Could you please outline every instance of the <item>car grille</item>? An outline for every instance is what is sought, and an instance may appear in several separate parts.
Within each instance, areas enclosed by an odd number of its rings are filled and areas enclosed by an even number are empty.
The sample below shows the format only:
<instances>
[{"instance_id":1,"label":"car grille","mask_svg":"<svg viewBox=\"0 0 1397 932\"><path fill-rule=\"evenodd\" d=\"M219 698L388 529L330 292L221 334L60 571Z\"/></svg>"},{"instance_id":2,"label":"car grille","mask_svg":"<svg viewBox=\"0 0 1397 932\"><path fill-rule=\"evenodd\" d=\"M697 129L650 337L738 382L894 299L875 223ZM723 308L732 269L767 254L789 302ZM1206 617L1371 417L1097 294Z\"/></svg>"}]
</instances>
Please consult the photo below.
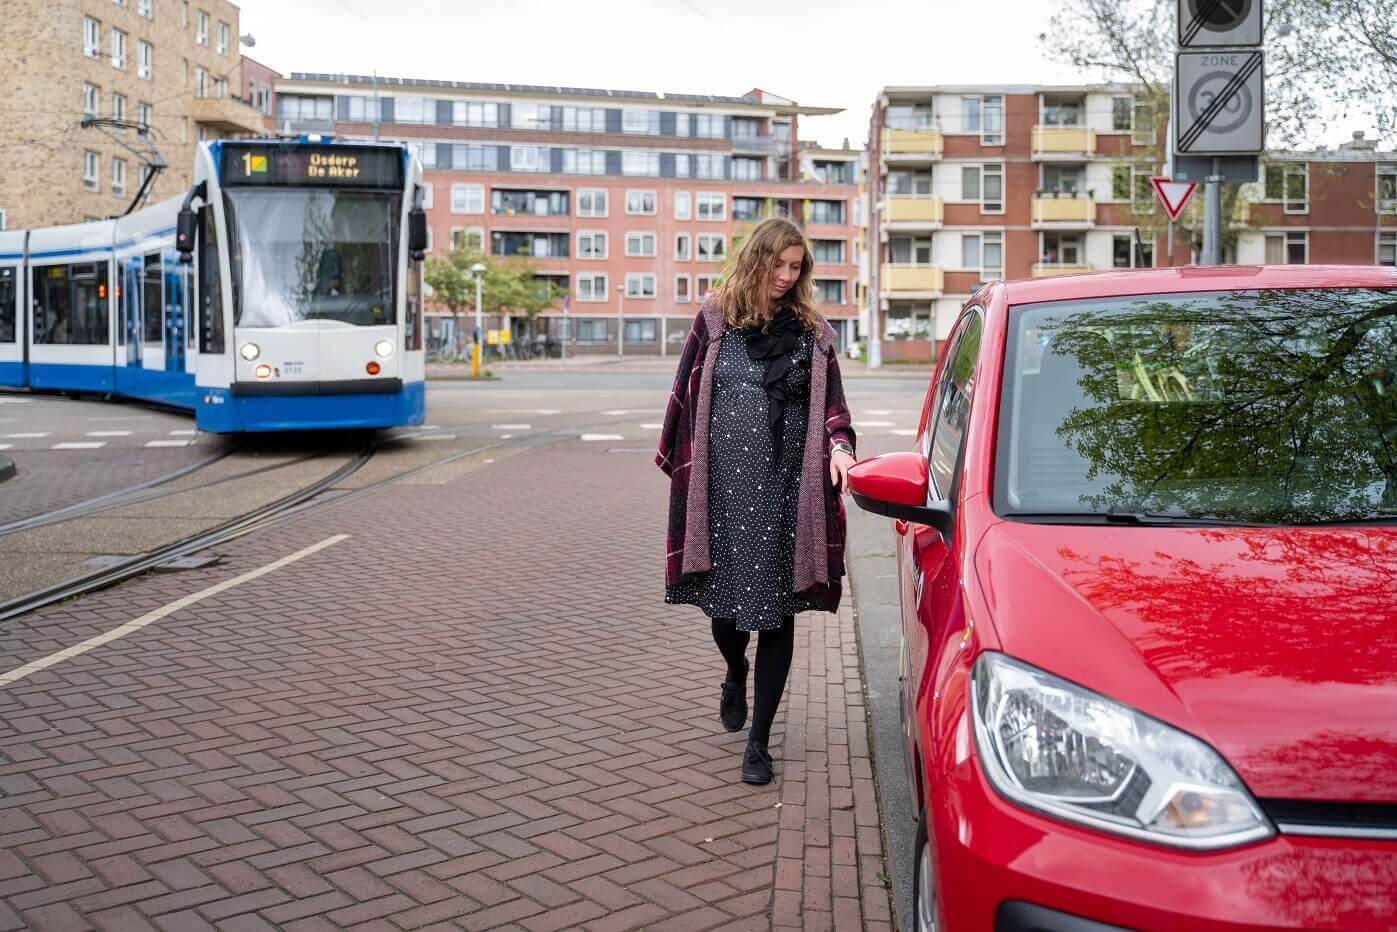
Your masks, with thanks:
<instances>
[{"instance_id":1,"label":"car grille","mask_svg":"<svg viewBox=\"0 0 1397 932\"><path fill-rule=\"evenodd\" d=\"M1397 803L1358 803L1268 799L1259 801L1263 810L1281 832L1286 834L1397 840Z\"/></svg>"}]
</instances>

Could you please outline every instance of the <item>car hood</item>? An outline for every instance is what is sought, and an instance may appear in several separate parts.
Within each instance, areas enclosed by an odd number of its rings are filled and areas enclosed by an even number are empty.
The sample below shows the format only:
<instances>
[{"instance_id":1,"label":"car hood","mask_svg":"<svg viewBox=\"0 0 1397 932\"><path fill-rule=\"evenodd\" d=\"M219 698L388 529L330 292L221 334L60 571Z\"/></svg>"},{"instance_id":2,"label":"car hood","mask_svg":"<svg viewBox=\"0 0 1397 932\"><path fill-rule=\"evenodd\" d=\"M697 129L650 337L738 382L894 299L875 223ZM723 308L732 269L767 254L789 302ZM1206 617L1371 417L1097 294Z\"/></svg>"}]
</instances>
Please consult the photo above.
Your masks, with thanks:
<instances>
[{"instance_id":1,"label":"car hood","mask_svg":"<svg viewBox=\"0 0 1397 932\"><path fill-rule=\"evenodd\" d=\"M1183 528L1072 526L1002 522L989 529L976 551L977 577L984 591L994 631L1005 652L1153 715L1204 739L1224 755L1259 798L1397 802L1397 528Z\"/></svg>"}]
</instances>

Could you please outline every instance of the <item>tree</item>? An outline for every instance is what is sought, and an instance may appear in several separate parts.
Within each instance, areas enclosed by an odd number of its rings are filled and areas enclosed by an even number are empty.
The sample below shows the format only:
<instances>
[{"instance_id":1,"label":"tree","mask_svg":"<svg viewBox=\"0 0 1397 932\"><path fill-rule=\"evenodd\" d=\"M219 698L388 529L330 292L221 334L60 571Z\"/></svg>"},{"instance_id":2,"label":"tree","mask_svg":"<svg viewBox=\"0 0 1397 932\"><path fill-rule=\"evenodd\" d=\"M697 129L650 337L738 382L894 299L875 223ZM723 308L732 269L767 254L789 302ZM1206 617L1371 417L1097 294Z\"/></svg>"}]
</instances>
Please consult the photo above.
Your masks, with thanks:
<instances>
[{"instance_id":1,"label":"tree","mask_svg":"<svg viewBox=\"0 0 1397 932\"><path fill-rule=\"evenodd\" d=\"M461 312L475 308L475 274L470 270L478 263L484 265L481 287L481 313L521 316L531 325L539 312L555 305L562 295L562 290L549 281L536 279L533 267L525 256L497 257L485 253L478 239L467 237L453 244L444 258L431 257L425 264L424 279L433 291L432 301L447 308L457 323L456 333L460 333L459 318Z\"/></svg>"}]
</instances>

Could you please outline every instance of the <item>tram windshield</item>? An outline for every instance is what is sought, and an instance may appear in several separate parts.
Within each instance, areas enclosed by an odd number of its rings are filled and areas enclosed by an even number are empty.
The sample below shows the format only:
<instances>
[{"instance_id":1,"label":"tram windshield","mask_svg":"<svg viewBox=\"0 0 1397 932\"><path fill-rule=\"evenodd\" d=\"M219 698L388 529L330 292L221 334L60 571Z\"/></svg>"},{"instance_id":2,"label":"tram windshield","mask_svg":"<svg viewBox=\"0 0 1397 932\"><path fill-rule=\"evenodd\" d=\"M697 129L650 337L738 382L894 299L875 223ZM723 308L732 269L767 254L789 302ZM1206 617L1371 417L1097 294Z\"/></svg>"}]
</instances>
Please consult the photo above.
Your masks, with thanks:
<instances>
[{"instance_id":1,"label":"tram windshield","mask_svg":"<svg viewBox=\"0 0 1397 932\"><path fill-rule=\"evenodd\" d=\"M328 319L361 326L393 324L400 195L377 192L334 190L230 188L224 192L230 236L235 322L239 327L276 327L314 319Z\"/></svg>"}]
</instances>

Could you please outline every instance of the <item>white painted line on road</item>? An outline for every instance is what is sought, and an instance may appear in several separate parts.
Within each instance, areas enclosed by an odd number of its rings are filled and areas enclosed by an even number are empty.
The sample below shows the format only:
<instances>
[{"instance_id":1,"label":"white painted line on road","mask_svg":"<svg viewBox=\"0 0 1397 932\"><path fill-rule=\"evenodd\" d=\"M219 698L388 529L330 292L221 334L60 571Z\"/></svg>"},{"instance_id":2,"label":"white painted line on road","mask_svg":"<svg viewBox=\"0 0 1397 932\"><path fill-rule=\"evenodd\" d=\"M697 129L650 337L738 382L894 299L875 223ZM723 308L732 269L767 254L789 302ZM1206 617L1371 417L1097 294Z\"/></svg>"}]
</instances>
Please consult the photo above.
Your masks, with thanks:
<instances>
[{"instance_id":1,"label":"white painted line on road","mask_svg":"<svg viewBox=\"0 0 1397 932\"><path fill-rule=\"evenodd\" d=\"M866 413L879 416L886 416L892 413L890 409L868 409Z\"/></svg>"},{"instance_id":2,"label":"white painted line on road","mask_svg":"<svg viewBox=\"0 0 1397 932\"><path fill-rule=\"evenodd\" d=\"M897 436L915 436L917 430L913 429L894 429L890 431L890 433Z\"/></svg>"},{"instance_id":3,"label":"white painted line on road","mask_svg":"<svg viewBox=\"0 0 1397 932\"><path fill-rule=\"evenodd\" d=\"M643 429L652 430L661 429L663 425L660 423L644 423L639 426Z\"/></svg>"},{"instance_id":4,"label":"white painted line on road","mask_svg":"<svg viewBox=\"0 0 1397 932\"><path fill-rule=\"evenodd\" d=\"M25 398L0 398L0 404L24 404L31 403L33 399Z\"/></svg>"},{"instance_id":5,"label":"white painted line on road","mask_svg":"<svg viewBox=\"0 0 1397 932\"><path fill-rule=\"evenodd\" d=\"M131 436L134 432L127 430L103 430L99 431L87 431L84 436L93 437L124 437Z\"/></svg>"},{"instance_id":6,"label":"white painted line on road","mask_svg":"<svg viewBox=\"0 0 1397 932\"><path fill-rule=\"evenodd\" d=\"M337 534L273 562L176 600L106 632L11 670L0 675L0 688L68 659L79 656L105 644L140 630L173 613L207 598L253 580L306 557L348 538L348 534Z\"/></svg>"},{"instance_id":7,"label":"white painted line on road","mask_svg":"<svg viewBox=\"0 0 1397 932\"><path fill-rule=\"evenodd\" d=\"M584 433L580 435L580 440L589 442L596 441L606 441L623 439L622 435L611 433Z\"/></svg>"},{"instance_id":8,"label":"white painted line on road","mask_svg":"<svg viewBox=\"0 0 1397 932\"><path fill-rule=\"evenodd\" d=\"M448 440L457 439L455 435L449 434L440 434L438 435L417 436L410 438L419 441L427 441Z\"/></svg>"},{"instance_id":9,"label":"white painted line on road","mask_svg":"<svg viewBox=\"0 0 1397 932\"><path fill-rule=\"evenodd\" d=\"M404 429L423 431L440 429L438 425L421 425L417 426L410 426Z\"/></svg>"},{"instance_id":10,"label":"white painted line on road","mask_svg":"<svg viewBox=\"0 0 1397 932\"><path fill-rule=\"evenodd\" d=\"M492 424L492 429L499 430L531 430L531 425L527 424Z\"/></svg>"},{"instance_id":11,"label":"white painted line on road","mask_svg":"<svg viewBox=\"0 0 1397 932\"><path fill-rule=\"evenodd\" d=\"M7 450L13 448L13 444L0 443L0 450Z\"/></svg>"},{"instance_id":12,"label":"white painted line on road","mask_svg":"<svg viewBox=\"0 0 1397 932\"><path fill-rule=\"evenodd\" d=\"M534 409L535 413L546 415L553 415L561 413L561 409Z\"/></svg>"},{"instance_id":13,"label":"white painted line on road","mask_svg":"<svg viewBox=\"0 0 1397 932\"><path fill-rule=\"evenodd\" d=\"M180 448L189 446L193 444L193 440L153 440L145 443L144 446L148 448Z\"/></svg>"},{"instance_id":14,"label":"white painted line on road","mask_svg":"<svg viewBox=\"0 0 1397 932\"><path fill-rule=\"evenodd\" d=\"M50 432L29 432L25 433L11 433L0 435L5 439L36 439L45 438L50 436Z\"/></svg>"},{"instance_id":15,"label":"white painted line on road","mask_svg":"<svg viewBox=\"0 0 1397 932\"><path fill-rule=\"evenodd\" d=\"M169 431L169 435L174 436L191 436L196 435L197 431L194 429L175 429Z\"/></svg>"},{"instance_id":16,"label":"white painted line on road","mask_svg":"<svg viewBox=\"0 0 1397 932\"><path fill-rule=\"evenodd\" d=\"M624 409L615 409L611 410L607 410L600 412L604 415L611 416L616 416L625 415L631 413L630 410Z\"/></svg>"},{"instance_id":17,"label":"white painted line on road","mask_svg":"<svg viewBox=\"0 0 1397 932\"><path fill-rule=\"evenodd\" d=\"M61 442L53 445L52 450L82 450L103 448L106 445L104 441L88 442Z\"/></svg>"},{"instance_id":18,"label":"white painted line on road","mask_svg":"<svg viewBox=\"0 0 1397 932\"><path fill-rule=\"evenodd\" d=\"M512 439L515 435L511 433L505 433L500 435L499 439L503 440L506 439Z\"/></svg>"},{"instance_id":19,"label":"white painted line on road","mask_svg":"<svg viewBox=\"0 0 1397 932\"><path fill-rule=\"evenodd\" d=\"M855 428L878 427L892 427L896 423L892 421L872 420L867 421L855 421Z\"/></svg>"}]
</instances>

